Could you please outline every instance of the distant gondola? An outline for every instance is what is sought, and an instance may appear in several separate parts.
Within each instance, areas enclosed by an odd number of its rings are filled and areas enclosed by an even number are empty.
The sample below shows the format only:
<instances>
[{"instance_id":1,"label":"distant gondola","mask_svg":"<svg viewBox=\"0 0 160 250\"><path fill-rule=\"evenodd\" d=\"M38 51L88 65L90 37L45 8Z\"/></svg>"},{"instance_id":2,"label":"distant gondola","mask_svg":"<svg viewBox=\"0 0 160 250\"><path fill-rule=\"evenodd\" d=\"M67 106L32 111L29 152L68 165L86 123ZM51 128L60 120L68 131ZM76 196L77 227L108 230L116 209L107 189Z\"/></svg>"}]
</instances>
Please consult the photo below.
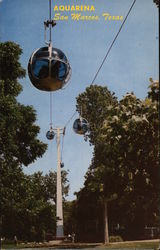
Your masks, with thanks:
<instances>
[{"instance_id":1,"label":"distant gondola","mask_svg":"<svg viewBox=\"0 0 160 250\"><path fill-rule=\"evenodd\" d=\"M85 118L81 118L81 117L79 118L74 121L73 128L74 132L78 134L83 135L88 131L89 126L87 120Z\"/></svg>"},{"instance_id":2,"label":"distant gondola","mask_svg":"<svg viewBox=\"0 0 160 250\"><path fill-rule=\"evenodd\" d=\"M48 140L50 140L54 139L55 134L54 131L50 130L48 132L47 130L46 136Z\"/></svg>"},{"instance_id":3,"label":"distant gondola","mask_svg":"<svg viewBox=\"0 0 160 250\"><path fill-rule=\"evenodd\" d=\"M61 168L64 168L64 163L62 161L60 164Z\"/></svg>"}]
</instances>

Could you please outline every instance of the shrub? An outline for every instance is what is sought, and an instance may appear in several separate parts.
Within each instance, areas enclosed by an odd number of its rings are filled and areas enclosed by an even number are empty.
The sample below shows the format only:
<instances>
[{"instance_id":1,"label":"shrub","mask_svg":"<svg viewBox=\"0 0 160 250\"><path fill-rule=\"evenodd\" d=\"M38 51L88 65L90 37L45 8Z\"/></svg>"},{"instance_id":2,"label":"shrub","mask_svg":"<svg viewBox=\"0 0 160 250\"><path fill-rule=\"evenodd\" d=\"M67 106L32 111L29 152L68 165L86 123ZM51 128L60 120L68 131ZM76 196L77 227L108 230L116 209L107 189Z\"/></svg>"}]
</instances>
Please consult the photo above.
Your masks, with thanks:
<instances>
[{"instance_id":1,"label":"shrub","mask_svg":"<svg viewBox=\"0 0 160 250\"><path fill-rule=\"evenodd\" d=\"M118 236L110 236L109 238L109 242L122 242L123 240L121 236L117 235Z\"/></svg>"}]
</instances>

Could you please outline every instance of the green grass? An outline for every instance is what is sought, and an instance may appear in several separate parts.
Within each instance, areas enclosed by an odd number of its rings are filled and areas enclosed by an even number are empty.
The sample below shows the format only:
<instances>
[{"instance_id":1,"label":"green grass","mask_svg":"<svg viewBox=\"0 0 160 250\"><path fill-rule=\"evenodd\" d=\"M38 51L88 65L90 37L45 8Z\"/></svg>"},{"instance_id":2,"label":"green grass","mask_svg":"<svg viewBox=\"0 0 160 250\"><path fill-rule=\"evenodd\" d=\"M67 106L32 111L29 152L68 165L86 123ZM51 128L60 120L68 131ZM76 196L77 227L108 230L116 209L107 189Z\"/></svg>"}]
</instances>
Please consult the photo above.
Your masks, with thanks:
<instances>
[{"instance_id":1,"label":"green grass","mask_svg":"<svg viewBox=\"0 0 160 250\"><path fill-rule=\"evenodd\" d=\"M14 244L2 244L2 250L9 249L13 249L11 250L16 249L21 249L22 247L22 245L15 246Z\"/></svg>"},{"instance_id":2,"label":"green grass","mask_svg":"<svg viewBox=\"0 0 160 250\"><path fill-rule=\"evenodd\" d=\"M160 240L150 240L148 241L134 241L120 242L110 243L105 245L103 244L98 245L100 246L95 246L91 244L86 244L84 243L80 244L76 243L73 245L67 244L67 248L61 245L51 246L51 245L48 247L59 248L64 248L68 249L72 248L90 248L90 247L102 249L135 249L133 250L142 249L149 249L158 250L160 246ZM15 249L20 249L25 248L25 244L20 244L17 246L16 246L13 244L2 244L2 248L3 250L10 249L14 250ZM32 244L29 246L26 245L26 247L32 248ZM38 249L38 245L36 245L36 246ZM35 247L34 243L33 246L34 247ZM43 247L42 245L39 247ZM45 247L47 248L46 244Z\"/></svg>"},{"instance_id":3,"label":"green grass","mask_svg":"<svg viewBox=\"0 0 160 250\"><path fill-rule=\"evenodd\" d=\"M103 248L108 249L151 249L158 250L158 249L160 245L160 241L156 241L152 240L154 241L139 241L123 242L111 243L107 245L103 245Z\"/></svg>"}]
</instances>

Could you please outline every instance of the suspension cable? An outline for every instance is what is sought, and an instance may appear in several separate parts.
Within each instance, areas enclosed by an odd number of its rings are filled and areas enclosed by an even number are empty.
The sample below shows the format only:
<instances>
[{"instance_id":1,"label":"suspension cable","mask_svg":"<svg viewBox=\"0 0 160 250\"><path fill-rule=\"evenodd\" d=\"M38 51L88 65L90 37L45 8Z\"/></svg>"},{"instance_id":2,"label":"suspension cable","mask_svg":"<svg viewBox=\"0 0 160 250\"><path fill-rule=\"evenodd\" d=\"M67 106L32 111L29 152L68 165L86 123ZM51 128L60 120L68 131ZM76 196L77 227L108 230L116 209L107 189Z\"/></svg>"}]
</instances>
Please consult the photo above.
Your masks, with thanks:
<instances>
[{"instance_id":1,"label":"suspension cable","mask_svg":"<svg viewBox=\"0 0 160 250\"><path fill-rule=\"evenodd\" d=\"M50 25L49 23L50 29L49 27L50 33L49 40L50 44L52 40L52 33L51 35L52 31L52 29L51 20L52 22L51 17L52 19L51 14L51 0L49 0L49 17Z\"/></svg>"},{"instance_id":2,"label":"suspension cable","mask_svg":"<svg viewBox=\"0 0 160 250\"><path fill-rule=\"evenodd\" d=\"M134 1L131 6L126 16L119 29L109 48L102 62L95 75L91 84L92 85L93 85L95 80L97 77L97 76L103 65L108 56L108 55L114 44L116 40L122 29L122 28L124 25L134 5L136 1L137 0L134 0Z\"/></svg>"},{"instance_id":3,"label":"suspension cable","mask_svg":"<svg viewBox=\"0 0 160 250\"><path fill-rule=\"evenodd\" d=\"M63 154L64 144L64 140L65 132L66 128L64 127L63 135L62 139L62 143L61 154L61 162L63 162Z\"/></svg>"},{"instance_id":4,"label":"suspension cable","mask_svg":"<svg viewBox=\"0 0 160 250\"><path fill-rule=\"evenodd\" d=\"M77 109L66 123L65 126L66 128L71 121L77 112Z\"/></svg>"},{"instance_id":5,"label":"suspension cable","mask_svg":"<svg viewBox=\"0 0 160 250\"><path fill-rule=\"evenodd\" d=\"M130 8L129 9L129 10L119 29L109 48L107 51L107 52L103 60L102 61L102 62L95 75L91 83L91 85L93 85L95 80L97 77L100 71L108 56L115 42L123 27L133 7L136 1L137 0L134 0ZM66 127L70 122L73 118L77 112L76 110L71 117L70 117L65 126Z\"/></svg>"},{"instance_id":6,"label":"suspension cable","mask_svg":"<svg viewBox=\"0 0 160 250\"><path fill-rule=\"evenodd\" d=\"M53 123L52 110L52 92L50 92L50 128L52 128Z\"/></svg>"}]
</instances>

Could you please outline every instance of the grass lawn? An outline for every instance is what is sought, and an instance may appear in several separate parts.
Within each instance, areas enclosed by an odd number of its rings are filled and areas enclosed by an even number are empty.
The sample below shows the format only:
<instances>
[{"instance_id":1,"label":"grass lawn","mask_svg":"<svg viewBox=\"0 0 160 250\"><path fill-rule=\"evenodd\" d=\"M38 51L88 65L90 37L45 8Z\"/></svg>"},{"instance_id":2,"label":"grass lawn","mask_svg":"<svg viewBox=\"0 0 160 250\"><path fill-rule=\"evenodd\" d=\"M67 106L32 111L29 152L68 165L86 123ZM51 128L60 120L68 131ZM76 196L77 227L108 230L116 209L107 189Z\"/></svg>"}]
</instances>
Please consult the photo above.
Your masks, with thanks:
<instances>
[{"instance_id":1,"label":"grass lawn","mask_svg":"<svg viewBox=\"0 0 160 250\"><path fill-rule=\"evenodd\" d=\"M156 250L160 249L160 240L148 240L144 241L132 241L120 242L110 243L107 245L103 245L102 247L106 249L152 249Z\"/></svg>"},{"instance_id":2,"label":"grass lawn","mask_svg":"<svg viewBox=\"0 0 160 250\"><path fill-rule=\"evenodd\" d=\"M14 244L2 244L2 250L9 249L13 249L11 250L18 249L22 249L22 245L15 246Z\"/></svg>"},{"instance_id":3,"label":"grass lawn","mask_svg":"<svg viewBox=\"0 0 160 250\"><path fill-rule=\"evenodd\" d=\"M45 248L49 247L53 249L54 248L58 249L62 248L69 249L77 248L86 249L90 248L99 249L135 249L133 250L140 249L151 249L156 250L160 249L160 240L148 240L144 241L134 241L118 242L110 243L105 245L103 244L99 244L98 246L94 246L96 245L91 243L89 244L82 243L66 244L56 244L51 245L51 244L47 246L47 244L45 244ZM29 244L28 246L24 244L20 244L17 246L16 246L12 244L8 245L6 244L2 245L2 250L10 249L14 250L15 249L23 249L28 247L33 248L31 247L42 248L43 250L43 244L39 245Z\"/></svg>"}]
</instances>

